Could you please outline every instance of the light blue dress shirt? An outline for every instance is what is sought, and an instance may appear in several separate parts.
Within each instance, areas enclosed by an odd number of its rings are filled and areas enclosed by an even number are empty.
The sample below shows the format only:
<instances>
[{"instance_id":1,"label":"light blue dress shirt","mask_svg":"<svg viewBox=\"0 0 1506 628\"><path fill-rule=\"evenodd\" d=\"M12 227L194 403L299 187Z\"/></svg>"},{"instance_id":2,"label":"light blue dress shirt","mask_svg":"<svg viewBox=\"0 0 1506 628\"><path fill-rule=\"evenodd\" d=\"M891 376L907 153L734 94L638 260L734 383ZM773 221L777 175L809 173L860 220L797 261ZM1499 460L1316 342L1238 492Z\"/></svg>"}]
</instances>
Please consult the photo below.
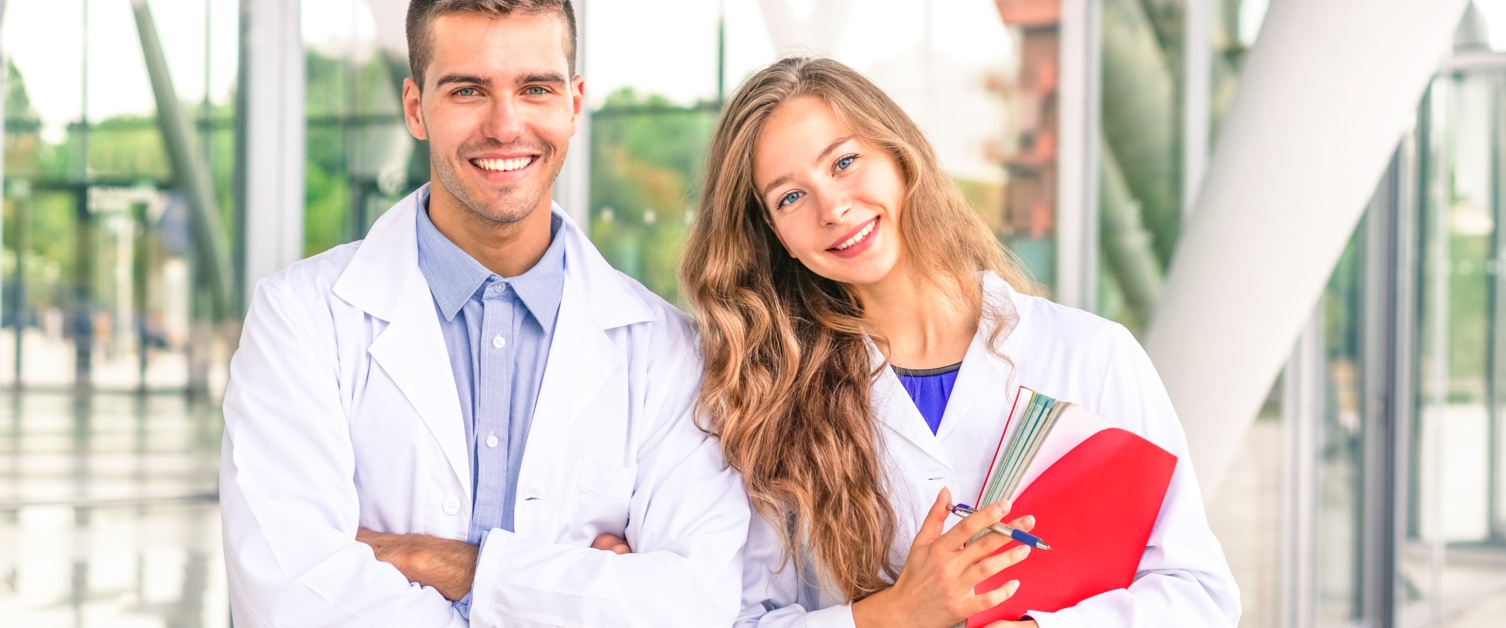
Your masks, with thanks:
<instances>
[{"instance_id":1,"label":"light blue dress shirt","mask_svg":"<svg viewBox=\"0 0 1506 628\"><path fill-rule=\"evenodd\" d=\"M516 277L506 279L491 272L440 233L429 218L427 203L417 215L418 265L431 290L453 372L471 458L473 505L467 541L483 545L490 529L513 530L517 479L563 291L564 261L563 241L556 237L562 220L551 215L551 244L535 267ZM455 605L468 619L470 594Z\"/></svg>"}]
</instances>

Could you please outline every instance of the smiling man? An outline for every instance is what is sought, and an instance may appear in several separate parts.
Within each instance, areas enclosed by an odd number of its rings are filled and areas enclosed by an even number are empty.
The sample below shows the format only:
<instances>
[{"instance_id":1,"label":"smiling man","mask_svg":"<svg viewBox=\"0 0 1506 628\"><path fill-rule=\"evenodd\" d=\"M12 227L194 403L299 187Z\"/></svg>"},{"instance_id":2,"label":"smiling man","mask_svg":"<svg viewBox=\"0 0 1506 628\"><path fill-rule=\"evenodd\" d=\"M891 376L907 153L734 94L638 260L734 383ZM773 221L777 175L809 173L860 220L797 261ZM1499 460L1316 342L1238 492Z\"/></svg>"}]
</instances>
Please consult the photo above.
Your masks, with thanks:
<instances>
[{"instance_id":1,"label":"smiling man","mask_svg":"<svg viewBox=\"0 0 1506 628\"><path fill-rule=\"evenodd\" d=\"M741 483L691 416L700 371L691 326L674 308L608 266L577 226L552 203L552 187L582 113L584 82L574 71L576 28L569 0L429 0L410 4L407 25L413 78L404 83L404 113L412 135L429 143L432 181L385 213L365 238L295 264L258 285L226 392L221 498L233 617L237 626L729 626L740 606L740 552L749 514Z\"/></svg>"}]
</instances>

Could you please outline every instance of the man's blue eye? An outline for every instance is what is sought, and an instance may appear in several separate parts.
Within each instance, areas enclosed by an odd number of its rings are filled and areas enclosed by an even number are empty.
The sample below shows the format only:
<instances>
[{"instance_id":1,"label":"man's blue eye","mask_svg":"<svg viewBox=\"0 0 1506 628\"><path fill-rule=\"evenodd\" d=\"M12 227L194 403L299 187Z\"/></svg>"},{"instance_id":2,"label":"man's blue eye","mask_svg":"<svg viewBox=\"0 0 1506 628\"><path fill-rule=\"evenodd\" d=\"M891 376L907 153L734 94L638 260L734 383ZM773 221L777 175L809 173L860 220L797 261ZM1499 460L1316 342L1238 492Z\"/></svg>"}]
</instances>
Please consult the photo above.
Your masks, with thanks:
<instances>
[{"instance_id":1,"label":"man's blue eye","mask_svg":"<svg viewBox=\"0 0 1506 628\"><path fill-rule=\"evenodd\" d=\"M838 160L835 165L837 170L846 170L857 157L857 155L847 155Z\"/></svg>"},{"instance_id":2,"label":"man's blue eye","mask_svg":"<svg viewBox=\"0 0 1506 628\"><path fill-rule=\"evenodd\" d=\"M782 207L794 202L800 198L801 193L792 191L783 196L777 206Z\"/></svg>"}]
</instances>

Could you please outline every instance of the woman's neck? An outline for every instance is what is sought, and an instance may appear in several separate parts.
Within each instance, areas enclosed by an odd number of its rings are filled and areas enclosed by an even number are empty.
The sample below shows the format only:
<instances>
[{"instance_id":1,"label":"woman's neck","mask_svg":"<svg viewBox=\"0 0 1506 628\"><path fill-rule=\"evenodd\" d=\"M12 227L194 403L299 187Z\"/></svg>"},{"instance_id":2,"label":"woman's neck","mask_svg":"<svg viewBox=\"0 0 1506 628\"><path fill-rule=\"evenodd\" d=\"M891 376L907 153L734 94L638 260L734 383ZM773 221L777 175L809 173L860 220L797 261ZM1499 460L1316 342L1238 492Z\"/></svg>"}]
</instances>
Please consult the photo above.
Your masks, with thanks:
<instances>
[{"instance_id":1,"label":"woman's neck","mask_svg":"<svg viewBox=\"0 0 1506 628\"><path fill-rule=\"evenodd\" d=\"M890 364L913 369L925 369L951 365L962 361L976 332L980 317L978 307L962 297L962 290L981 290L981 286L965 285L953 295L929 281L916 281L901 271L879 283L853 288L863 307L865 320L875 326L888 345L881 348Z\"/></svg>"}]
</instances>

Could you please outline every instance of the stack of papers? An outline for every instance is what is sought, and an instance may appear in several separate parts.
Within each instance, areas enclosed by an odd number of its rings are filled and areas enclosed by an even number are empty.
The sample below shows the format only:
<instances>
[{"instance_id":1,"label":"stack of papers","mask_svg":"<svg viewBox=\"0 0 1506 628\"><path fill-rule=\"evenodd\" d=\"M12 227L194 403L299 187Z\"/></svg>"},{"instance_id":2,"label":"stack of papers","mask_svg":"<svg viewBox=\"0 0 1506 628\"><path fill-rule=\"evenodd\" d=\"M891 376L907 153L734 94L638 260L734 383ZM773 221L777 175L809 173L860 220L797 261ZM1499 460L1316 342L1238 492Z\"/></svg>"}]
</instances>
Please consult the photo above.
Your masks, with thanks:
<instances>
[{"instance_id":1,"label":"stack of papers","mask_svg":"<svg viewBox=\"0 0 1506 628\"><path fill-rule=\"evenodd\" d=\"M996 451L982 493L977 502L980 508L1016 496L1029 464L1035 459L1051 431L1063 413L1071 404L1036 392L1027 388L1021 388L1012 407L1010 420L1006 427L1019 417L1020 423L1006 447L1001 445Z\"/></svg>"}]
</instances>

